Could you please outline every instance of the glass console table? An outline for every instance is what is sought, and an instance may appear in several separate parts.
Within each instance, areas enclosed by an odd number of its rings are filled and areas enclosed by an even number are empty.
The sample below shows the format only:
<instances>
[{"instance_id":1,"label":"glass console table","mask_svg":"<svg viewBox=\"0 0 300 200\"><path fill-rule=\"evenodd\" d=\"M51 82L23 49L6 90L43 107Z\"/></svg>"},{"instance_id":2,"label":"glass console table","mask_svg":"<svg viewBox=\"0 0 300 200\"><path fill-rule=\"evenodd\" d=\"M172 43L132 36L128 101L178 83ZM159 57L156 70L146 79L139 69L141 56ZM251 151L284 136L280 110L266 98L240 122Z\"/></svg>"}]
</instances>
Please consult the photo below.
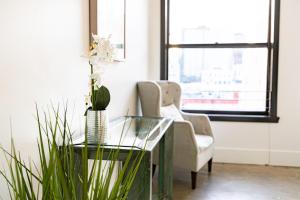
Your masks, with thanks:
<instances>
[{"instance_id":1,"label":"glass console table","mask_svg":"<svg viewBox=\"0 0 300 200\"><path fill-rule=\"evenodd\" d=\"M146 150L138 172L130 191L128 199L137 200L172 199L172 195L173 179L172 175L173 157L173 120L164 118L152 118L132 116L130 117L121 117L111 122L110 122L108 134L105 144L100 145L107 150L119 148L121 153L118 160L122 163L126 157L126 154L132 149L138 153L139 151ZM158 191L154 193L152 189L152 170L154 157L158 158ZM90 159L95 159L95 152L97 148L97 141L94 142L88 141L88 154ZM75 147L80 153L83 146L83 141L82 138L74 141ZM79 152L76 156L80 156Z\"/></svg>"}]
</instances>

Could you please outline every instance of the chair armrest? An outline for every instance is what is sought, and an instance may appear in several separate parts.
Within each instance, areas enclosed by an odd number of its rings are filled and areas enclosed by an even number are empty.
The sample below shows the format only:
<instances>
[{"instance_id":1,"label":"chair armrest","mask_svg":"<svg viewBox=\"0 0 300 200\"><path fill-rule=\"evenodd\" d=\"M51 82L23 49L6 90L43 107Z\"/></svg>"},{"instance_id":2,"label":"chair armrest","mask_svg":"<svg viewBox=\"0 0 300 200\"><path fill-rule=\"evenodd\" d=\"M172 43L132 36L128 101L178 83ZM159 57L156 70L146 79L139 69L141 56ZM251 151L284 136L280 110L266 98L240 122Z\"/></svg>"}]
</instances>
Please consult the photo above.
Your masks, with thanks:
<instances>
[{"instance_id":1,"label":"chair armrest","mask_svg":"<svg viewBox=\"0 0 300 200\"><path fill-rule=\"evenodd\" d=\"M182 151L187 151L189 156L190 152L191 153L194 155L196 155L197 154L199 150L198 149L197 141L196 141L194 129L192 123L189 121L175 121L174 124L174 136L176 137L175 142L175 146Z\"/></svg>"},{"instance_id":2,"label":"chair armrest","mask_svg":"<svg viewBox=\"0 0 300 200\"><path fill-rule=\"evenodd\" d=\"M206 114L199 114L189 113L181 112L182 115L184 119L191 122L192 123L196 134L199 134L211 136L213 137L213 135L209 118L208 117Z\"/></svg>"}]
</instances>

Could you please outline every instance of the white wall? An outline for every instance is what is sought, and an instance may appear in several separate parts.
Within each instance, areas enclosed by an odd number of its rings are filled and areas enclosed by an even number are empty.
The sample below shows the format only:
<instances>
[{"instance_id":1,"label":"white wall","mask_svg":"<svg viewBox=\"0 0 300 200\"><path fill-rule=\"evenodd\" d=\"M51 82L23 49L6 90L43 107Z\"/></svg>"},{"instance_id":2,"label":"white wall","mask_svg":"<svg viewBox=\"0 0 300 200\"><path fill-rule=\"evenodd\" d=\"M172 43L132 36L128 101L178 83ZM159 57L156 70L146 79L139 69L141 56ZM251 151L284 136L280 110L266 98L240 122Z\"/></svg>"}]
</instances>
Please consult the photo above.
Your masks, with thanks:
<instances>
[{"instance_id":1,"label":"white wall","mask_svg":"<svg viewBox=\"0 0 300 200\"><path fill-rule=\"evenodd\" d=\"M7 148L10 136L9 117L13 123L13 135L19 148L24 155L36 156L35 145L36 130L33 117L35 101L44 109L51 99L55 103L68 101L72 111L74 110L74 124L80 125L80 119L84 110L83 96L87 93L88 67L87 62L80 57L87 49L88 43L88 7L87 0L25 0L0 0L0 88L0 143ZM299 0L282 0L281 16L279 76L279 98L278 111L281 118L279 124L224 122L213 122L216 138L216 161L227 162L300 166L300 120L298 116L300 106L296 103L300 101L300 90L297 83L300 72L300 62L298 54L300 27L296 25L299 17L300 4ZM127 58L125 62L113 65L106 73L106 84L111 91L112 99L109 109L111 119L112 118L125 114L129 108L131 114L136 112L136 98L135 81L147 79L148 74L151 79L159 79L159 38L160 16L159 0L129 0L127 4ZM6 187L0 186L0 192L6 191ZM152 68L147 68L149 63Z\"/></svg>"},{"instance_id":2,"label":"white wall","mask_svg":"<svg viewBox=\"0 0 300 200\"><path fill-rule=\"evenodd\" d=\"M265 164L291 166L300 166L300 119L299 115L300 111L300 90L298 86L300 71L299 47L300 45L300 26L297 25L297 21L300 17L300 0L281 0L281 7L280 47L279 62L278 113L280 120L279 124L259 123L220 122L212 122L216 140L216 148L215 161L220 162L246 163L257 164ZM152 45L151 54L153 55L151 63L151 79L159 79L159 44L159 35L155 31L151 36ZM154 29L159 31L159 17L155 16L154 19L156 22ZM159 5L159 0L155 0L158 7Z\"/></svg>"},{"instance_id":3,"label":"white wall","mask_svg":"<svg viewBox=\"0 0 300 200\"><path fill-rule=\"evenodd\" d=\"M13 134L17 147L25 157L29 156L35 158L37 152L36 141L37 131L34 118L35 108L35 101L39 104L41 108L45 108L53 101L54 105L68 101L70 110L73 116L74 129L83 123L82 116L84 112L84 96L88 91L88 79L89 67L87 61L80 57L88 50L88 0L0 0L0 7L0 124L0 144L5 147L9 147L10 133L10 127L9 118L11 117L13 125ZM126 114L128 109L132 115L136 112L136 81L147 79L148 69L148 29L149 21L148 10L149 0L129 0L127 4L127 20L126 24L127 44L127 57L125 62L115 64L106 71L105 83L111 91L111 102L108 109L111 118ZM0 184L0 198L7 187ZM4 157L0 157L1 162Z\"/></svg>"}]
</instances>

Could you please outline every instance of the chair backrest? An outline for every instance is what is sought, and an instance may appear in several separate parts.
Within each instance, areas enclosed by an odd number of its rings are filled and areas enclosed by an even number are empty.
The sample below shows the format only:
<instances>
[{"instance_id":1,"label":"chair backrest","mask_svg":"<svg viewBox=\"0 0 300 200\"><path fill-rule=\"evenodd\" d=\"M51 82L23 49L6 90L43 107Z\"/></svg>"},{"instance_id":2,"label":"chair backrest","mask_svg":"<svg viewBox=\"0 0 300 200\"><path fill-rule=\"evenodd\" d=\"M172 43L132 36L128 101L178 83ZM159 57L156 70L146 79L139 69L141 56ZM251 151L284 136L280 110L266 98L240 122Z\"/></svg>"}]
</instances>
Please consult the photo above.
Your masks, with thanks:
<instances>
[{"instance_id":1,"label":"chair backrest","mask_svg":"<svg viewBox=\"0 0 300 200\"><path fill-rule=\"evenodd\" d=\"M138 90L139 96L141 100L141 104L142 108L143 116L154 117L160 117L160 107L163 106L167 106L173 104L179 109L180 109L181 90L180 85L174 82L168 81L145 81L143 82L139 82L138 85Z\"/></svg>"},{"instance_id":2,"label":"chair backrest","mask_svg":"<svg viewBox=\"0 0 300 200\"><path fill-rule=\"evenodd\" d=\"M179 84L175 82L167 81L160 81L156 82L160 85L161 91L161 106L167 106L173 104L177 107L178 110L180 110L181 102L181 88Z\"/></svg>"}]
</instances>

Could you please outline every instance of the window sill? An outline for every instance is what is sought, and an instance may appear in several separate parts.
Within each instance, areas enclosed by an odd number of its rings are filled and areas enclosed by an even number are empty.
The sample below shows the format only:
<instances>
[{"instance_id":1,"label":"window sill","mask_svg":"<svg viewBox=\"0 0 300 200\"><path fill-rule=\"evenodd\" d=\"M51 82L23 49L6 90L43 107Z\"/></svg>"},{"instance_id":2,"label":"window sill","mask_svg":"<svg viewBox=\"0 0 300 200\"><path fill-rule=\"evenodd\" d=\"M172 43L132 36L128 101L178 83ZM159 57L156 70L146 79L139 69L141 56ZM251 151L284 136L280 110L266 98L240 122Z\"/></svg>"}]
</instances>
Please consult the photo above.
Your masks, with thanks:
<instances>
[{"instance_id":1,"label":"window sill","mask_svg":"<svg viewBox=\"0 0 300 200\"><path fill-rule=\"evenodd\" d=\"M257 122L274 123L278 123L280 118L277 116L272 116L260 114L251 114L241 113L235 114L229 113L231 114L225 113L217 113L219 114L213 113L208 113L211 111L201 111L203 112L196 110L181 110L187 113L202 113L202 114L206 113L211 121L219 121L238 122Z\"/></svg>"},{"instance_id":2,"label":"window sill","mask_svg":"<svg viewBox=\"0 0 300 200\"><path fill-rule=\"evenodd\" d=\"M241 122L257 122L274 123L278 123L279 121L279 117L276 116L276 117L265 115L235 115L217 114L208 114L209 117L211 121L224 121Z\"/></svg>"}]
</instances>

